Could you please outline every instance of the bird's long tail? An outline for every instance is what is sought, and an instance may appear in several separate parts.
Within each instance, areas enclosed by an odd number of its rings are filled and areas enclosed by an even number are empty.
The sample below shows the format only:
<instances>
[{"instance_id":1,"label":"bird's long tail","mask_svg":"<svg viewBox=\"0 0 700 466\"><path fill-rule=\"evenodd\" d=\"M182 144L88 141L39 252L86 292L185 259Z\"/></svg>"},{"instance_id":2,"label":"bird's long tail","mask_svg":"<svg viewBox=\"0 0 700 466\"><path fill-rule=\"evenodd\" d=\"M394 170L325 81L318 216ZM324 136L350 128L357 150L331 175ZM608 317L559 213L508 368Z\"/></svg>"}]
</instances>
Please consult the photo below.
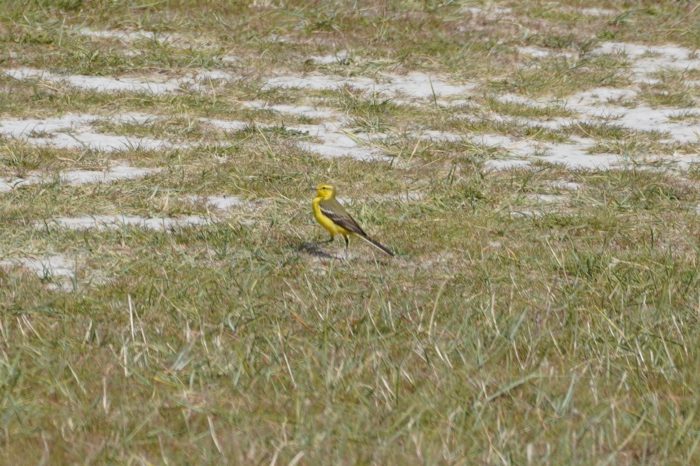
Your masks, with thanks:
<instances>
[{"instance_id":1,"label":"bird's long tail","mask_svg":"<svg viewBox=\"0 0 700 466\"><path fill-rule=\"evenodd\" d=\"M390 256L395 256L395 254L388 248L377 241L368 236L358 235L356 236L358 236L366 241L370 244L379 249Z\"/></svg>"}]
</instances>

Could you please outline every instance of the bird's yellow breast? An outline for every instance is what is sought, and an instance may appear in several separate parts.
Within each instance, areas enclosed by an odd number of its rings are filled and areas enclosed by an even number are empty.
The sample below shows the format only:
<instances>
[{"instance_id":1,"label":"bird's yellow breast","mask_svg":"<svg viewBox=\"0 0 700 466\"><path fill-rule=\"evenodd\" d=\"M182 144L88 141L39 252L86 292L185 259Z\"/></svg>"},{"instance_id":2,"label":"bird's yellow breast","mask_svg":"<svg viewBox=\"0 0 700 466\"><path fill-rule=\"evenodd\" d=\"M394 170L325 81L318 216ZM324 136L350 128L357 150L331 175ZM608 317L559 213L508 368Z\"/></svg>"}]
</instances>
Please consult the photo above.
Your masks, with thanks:
<instances>
[{"instance_id":1,"label":"bird's yellow breast","mask_svg":"<svg viewBox=\"0 0 700 466\"><path fill-rule=\"evenodd\" d=\"M324 227L328 231L331 236L335 236L337 234L345 235L349 235L351 233L344 228L334 223L332 220L322 213L320 206L320 203L323 199L320 197L316 197L312 202L313 212L314 216L318 223Z\"/></svg>"}]
</instances>

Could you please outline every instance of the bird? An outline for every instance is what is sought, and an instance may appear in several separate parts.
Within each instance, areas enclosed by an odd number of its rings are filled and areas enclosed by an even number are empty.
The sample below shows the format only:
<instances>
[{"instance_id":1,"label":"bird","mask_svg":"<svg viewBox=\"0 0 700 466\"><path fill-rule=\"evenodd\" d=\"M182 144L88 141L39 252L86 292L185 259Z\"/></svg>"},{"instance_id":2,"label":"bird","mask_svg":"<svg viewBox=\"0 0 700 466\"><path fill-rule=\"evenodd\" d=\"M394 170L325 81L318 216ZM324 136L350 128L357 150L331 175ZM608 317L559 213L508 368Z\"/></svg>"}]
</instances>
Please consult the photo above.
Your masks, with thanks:
<instances>
[{"instance_id":1,"label":"bird","mask_svg":"<svg viewBox=\"0 0 700 466\"><path fill-rule=\"evenodd\" d=\"M314 216L318 223L326 229L330 235L330 239L326 242L333 242L335 235L341 235L345 241L346 255L349 244L349 238L352 234L358 236L391 257L395 254L388 248L369 236L365 232L340 203L336 199L336 189L331 184L321 184L316 187L316 196L312 202L313 212Z\"/></svg>"}]
</instances>

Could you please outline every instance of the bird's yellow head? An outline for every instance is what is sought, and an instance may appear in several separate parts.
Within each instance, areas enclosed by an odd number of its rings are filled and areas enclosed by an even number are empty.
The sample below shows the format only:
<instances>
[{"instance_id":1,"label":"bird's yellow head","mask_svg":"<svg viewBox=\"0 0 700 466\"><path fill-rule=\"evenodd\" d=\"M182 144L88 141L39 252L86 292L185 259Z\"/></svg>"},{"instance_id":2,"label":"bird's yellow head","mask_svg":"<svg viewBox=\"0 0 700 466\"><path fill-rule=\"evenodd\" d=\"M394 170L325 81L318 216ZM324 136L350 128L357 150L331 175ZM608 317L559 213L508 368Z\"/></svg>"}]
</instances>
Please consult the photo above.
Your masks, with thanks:
<instances>
[{"instance_id":1,"label":"bird's yellow head","mask_svg":"<svg viewBox=\"0 0 700 466\"><path fill-rule=\"evenodd\" d=\"M328 184L321 184L316 187L317 196L325 200L334 198L336 193L335 189L332 185Z\"/></svg>"}]
</instances>

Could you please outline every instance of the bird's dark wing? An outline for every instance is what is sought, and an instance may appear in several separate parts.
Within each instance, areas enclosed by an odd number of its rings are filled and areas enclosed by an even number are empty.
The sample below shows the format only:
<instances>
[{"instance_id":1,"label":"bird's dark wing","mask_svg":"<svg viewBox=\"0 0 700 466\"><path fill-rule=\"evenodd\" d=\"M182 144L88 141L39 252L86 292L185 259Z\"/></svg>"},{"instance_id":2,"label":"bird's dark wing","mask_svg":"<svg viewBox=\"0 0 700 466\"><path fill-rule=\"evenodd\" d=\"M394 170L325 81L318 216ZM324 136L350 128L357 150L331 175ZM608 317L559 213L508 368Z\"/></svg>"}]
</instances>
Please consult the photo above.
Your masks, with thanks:
<instances>
[{"instance_id":1,"label":"bird's dark wing","mask_svg":"<svg viewBox=\"0 0 700 466\"><path fill-rule=\"evenodd\" d=\"M321 201L319 205L322 213L329 218L336 224L346 229L347 230L362 236L367 236L366 234L358 224L338 201L334 199Z\"/></svg>"}]
</instances>

